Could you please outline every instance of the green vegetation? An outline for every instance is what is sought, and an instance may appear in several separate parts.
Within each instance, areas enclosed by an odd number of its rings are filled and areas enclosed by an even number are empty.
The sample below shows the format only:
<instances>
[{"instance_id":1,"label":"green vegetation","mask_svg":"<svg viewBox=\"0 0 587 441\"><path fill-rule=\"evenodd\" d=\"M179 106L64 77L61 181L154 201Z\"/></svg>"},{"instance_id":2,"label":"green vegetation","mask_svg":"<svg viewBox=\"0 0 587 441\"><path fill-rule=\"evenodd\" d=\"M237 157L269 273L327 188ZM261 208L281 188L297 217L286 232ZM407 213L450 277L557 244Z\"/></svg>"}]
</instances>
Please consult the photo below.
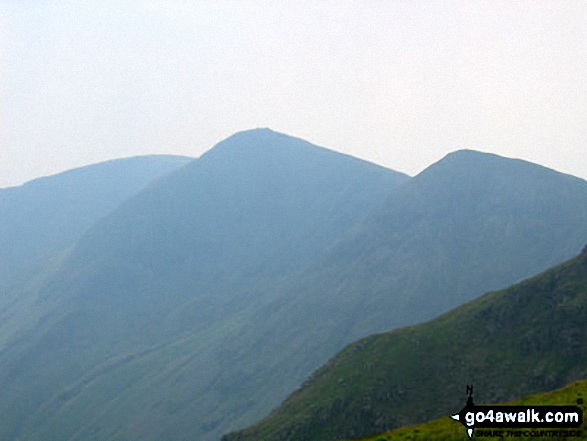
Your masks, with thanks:
<instances>
[{"instance_id":1,"label":"green vegetation","mask_svg":"<svg viewBox=\"0 0 587 441\"><path fill-rule=\"evenodd\" d=\"M350 345L319 370L264 421L243 431L225 437L225 441L262 440L331 440L368 435L388 429L426 421L459 410L463 405L464 384L474 383L476 392L475 401L489 403L509 400L531 393L547 391L564 385L571 381L587 377L587 323L584 318L587 307L587 246L580 256L540 275L502 291L489 293L430 322L366 338Z\"/></svg>"},{"instance_id":2,"label":"green vegetation","mask_svg":"<svg viewBox=\"0 0 587 441\"><path fill-rule=\"evenodd\" d=\"M373 436L354 440L352 441L423 441L428 440L443 441L464 440L468 438L462 425L446 416L423 424L400 428ZM503 404L514 405L575 405L580 398L584 401L587 394L587 380L580 380L555 391L532 395ZM490 441L504 439L500 437L485 437L480 438L473 436L473 439L484 439ZM587 421L587 405L583 404L578 406L583 409L584 414L583 421ZM554 437L534 437L533 440L552 440ZM587 438L586 426L583 430L584 435L583 439ZM523 436L515 439L526 440ZM570 440L579 438L566 438Z\"/></svg>"}]
</instances>

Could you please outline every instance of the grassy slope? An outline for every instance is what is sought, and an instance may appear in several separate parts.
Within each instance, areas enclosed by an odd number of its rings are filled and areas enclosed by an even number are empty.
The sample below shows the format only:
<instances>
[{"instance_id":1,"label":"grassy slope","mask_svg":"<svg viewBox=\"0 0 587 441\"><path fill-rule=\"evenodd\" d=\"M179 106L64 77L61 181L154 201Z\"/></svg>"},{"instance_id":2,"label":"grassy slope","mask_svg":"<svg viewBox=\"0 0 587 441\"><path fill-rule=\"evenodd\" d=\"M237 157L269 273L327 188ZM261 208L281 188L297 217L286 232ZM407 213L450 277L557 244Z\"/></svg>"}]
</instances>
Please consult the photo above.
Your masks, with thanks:
<instances>
[{"instance_id":1,"label":"grassy slope","mask_svg":"<svg viewBox=\"0 0 587 441\"><path fill-rule=\"evenodd\" d=\"M460 151L448 156L399 188L387 202L385 208L368 219L360 230L340 242L273 303L258 326L257 347L277 347L272 341L277 334L291 353L290 363L312 360L315 366L344 347L345 343L372 333L424 320L491 289L509 285L530 274L535 274L575 254L587 240L587 186L585 181L528 163L470 151ZM282 353L281 348L275 348L274 356Z\"/></svg>"},{"instance_id":2,"label":"grassy slope","mask_svg":"<svg viewBox=\"0 0 587 441\"><path fill-rule=\"evenodd\" d=\"M587 253L585 249L580 256L540 275L501 291L489 293L432 321L364 339L350 345L319 370L264 421L243 431L227 436L226 441L247 440L318 440L322 441L361 436L446 415L462 406L462 389L466 383L475 383L477 402L494 402L508 400L531 393L550 390L587 376L587 325L585 318L587 307Z\"/></svg>"},{"instance_id":3,"label":"grassy slope","mask_svg":"<svg viewBox=\"0 0 587 441\"><path fill-rule=\"evenodd\" d=\"M430 440L441 441L464 440L468 439L464 427L460 424L452 420L449 415L423 424L405 427L364 438L352 440L355 441L421 441ZM583 399L584 403L587 396L587 380L581 380L572 383L560 389L544 393L530 395L504 404L513 405L575 405L578 399ZM583 421L587 423L587 405L578 405L584 412ZM552 440L552 437L534 437L533 440ZM503 439L499 437L481 437L488 441ZM587 426L584 426L582 439L587 439ZM527 438L521 437L516 437L521 440ZM579 438L568 438L574 440Z\"/></svg>"}]
</instances>

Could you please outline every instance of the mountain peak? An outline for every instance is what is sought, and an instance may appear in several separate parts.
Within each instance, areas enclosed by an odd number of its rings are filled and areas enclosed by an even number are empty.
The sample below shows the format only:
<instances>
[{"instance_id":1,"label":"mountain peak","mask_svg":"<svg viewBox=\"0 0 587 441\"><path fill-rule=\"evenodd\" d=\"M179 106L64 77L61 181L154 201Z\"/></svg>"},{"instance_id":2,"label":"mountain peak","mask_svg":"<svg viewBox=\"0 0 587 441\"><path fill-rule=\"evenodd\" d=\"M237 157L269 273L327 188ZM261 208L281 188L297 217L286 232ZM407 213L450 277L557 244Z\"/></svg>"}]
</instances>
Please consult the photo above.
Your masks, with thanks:
<instances>
[{"instance_id":1,"label":"mountain peak","mask_svg":"<svg viewBox=\"0 0 587 441\"><path fill-rule=\"evenodd\" d=\"M237 132L232 136L244 136L264 134L282 134L273 130L268 127L259 127L257 128L244 130L242 131Z\"/></svg>"},{"instance_id":2,"label":"mountain peak","mask_svg":"<svg viewBox=\"0 0 587 441\"><path fill-rule=\"evenodd\" d=\"M485 164L492 163L496 164L510 161L514 162L532 164L530 163L519 159L509 158L492 153L482 152L477 150L467 149L459 149L448 154L436 164L445 162L452 163L458 163L462 165Z\"/></svg>"},{"instance_id":3,"label":"mountain peak","mask_svg":"<svg viewBox=\"0 0 587 441\"><path fill-rule=\"evenodd\" d=\"M264 141L275 140L285 138L294 138L284 134L273 130L269 128L255 128L237 132L232 135L219 143L219 145L229 142L236 142L234 141L242 142L247 140Z\"/></svg>"},{"instance_id":4,"label":"mountain peak","mask_svg":"<svg viewBox=\"0 0 587 441\"><path fill-rule=\"evenodd\" d=\"M349 166L360 163L380 169L385 168L375 164L313 144L300 138L277 132L268 128L258 128L249 130L238 132L217 144L200 158L200 163L212 160L237 164L251 163L262 168L269 166L280 167L284 164L295 164L302 169L327 163ZM406 175L390 170L402 176Z\"/></svg>"},{"instance_id":5,"label":"mountain peak","mask_svg":"<svg viewBox=\"0 0 587 441\"><path fill-rule=\"evenodd\" d=\"M474 150L464 149L452 152L428 167L415 177L415 182L428 182L441 178L445 181L475 182L481 184L487 185L491 182L499 181L503 183L511 182L529 181L534 180L537 185L543 185L548 181L554 179L578 182L583 180L522 159L510 158L491 153L487 153Z\"/></svg>"},{"instance_id":6,"label":"mountain peak","mask_svg":"<svg viewBox=\"0 0 587 441\"><path fill-rule=\"evenodd\" d=\"M212 158L227 155L232 159L261 156L263 157L272 153L295 150L300 150L313 148L317 148L304 140L283 134L272 130L268 128L256 128L235 133L217 144L210 150L203 155L201 159Z\"/></svg>"}]
</instances>

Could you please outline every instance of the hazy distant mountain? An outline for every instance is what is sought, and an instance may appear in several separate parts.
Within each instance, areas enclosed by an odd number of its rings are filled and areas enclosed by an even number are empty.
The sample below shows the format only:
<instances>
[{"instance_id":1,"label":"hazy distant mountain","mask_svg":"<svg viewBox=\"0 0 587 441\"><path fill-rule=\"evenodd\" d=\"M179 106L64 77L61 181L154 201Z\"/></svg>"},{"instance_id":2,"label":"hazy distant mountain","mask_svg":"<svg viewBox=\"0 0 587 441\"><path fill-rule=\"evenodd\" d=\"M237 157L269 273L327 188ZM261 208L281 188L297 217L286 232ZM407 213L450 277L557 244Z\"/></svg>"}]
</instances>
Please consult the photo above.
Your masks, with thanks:
<instances>
[{"instance_id":1,"label":"hazy distant mountain","mask_svg":"<svg viewBox=\"0 0 587 441\"><path fill-rule=\"evenodd\" d=\"M123 204L88 231L47 276L22 289L21 301L6 311L11 338L0 337L0 438L34 440L64 439L217 440L226 431L238 429L263 417L321 364L355 338L433 316L494 287L505 286L573 255L587 240L587 182L531 164L476 152L456 152L413 178L264 129L235 134L192 163L163 178Z\"/></svg>"},{"instance_id":2,"label":"hazy distant mountain","mask_svg":"<svg viewBox=\"0 0 587 441\"><path fill-rule=\"evenodd\" d=\"M7 287L14 283L14 278L21 280L29 277L49 258L71 246L98 220L110 212L127 198L137 193L154 180L188 163L192 158L176 156L155 155L114 160L67 171L59 174L34 180L17 187L0 189L0 286Z\"/></svg>"},{"instance_id":3,"label":"hazy distant mountain","mask_svg":"<svg viewBox=\"0 0 587 441\"><path fill-rule=\"evenodd\" d=\"M341 241L291 286L291 292L280 306L281 315L278 320L292 330L292 338L301 335L300 330L318 322L336 323L331 330L333 339L338 338L340 343L367 335L431 318L489 290L502 288L572 257L587 243L587 182L531 163L473 151L464 150L450 154L403 185L387 200L386 205Z\"/></svg>"},{"instance_id":4,"label":"hazy distant mountain","mask_svg":"<svg viewBox=\"0 0 587 441\"><path fill-rule=\"evenodd\" d=\"M241 425L260 417L287 394L299 375L258 400L257 385L274 384L244 366L255 358L255 347L241 346L235 354L230 344L245 328L257 325L259 307L282 295L280 287L309 265L374 209L378 208L395 188L409 177L266 129L235 134L192 163L163 178L121 206L94 226L66 257L52 277L25 291L32 313L14 308L7 312L28 321L28 328L0 348L0 438L5 439L152 439L215 439L239 420ZM255 400L242 399L250 392Z\"/></svg>"},{"instance_id":5,"label":"hazy distant mountain","mask_svg":"<svg viewBox=\"0 0 587 441\"><path fill-rule=\"evenodd\" d=\"M236 340L235 347L255 343L256 369L268 378L275 378L274 384L285 384L281 372L286 364L291 379L314 369L349 342L364 336L429 319L486 291L503 287L573 256L587 241L587 182L530 163L469 151L462 151L449 155L397 189L382 208L342 239L313 265L281 289L282 294L261 310L256 325L243 329ZM281 359L281 363L269 365L264 360Z\"/></svg>"},{"instance_id":6,"label":"hazy distant mountain","mask_svg":"<svg viewBox=\"0 0 587 441\"><path fill-rule=\"evenodd\" d=\"M366 338L350 345L320 369L264 421L246 430L223 437L225 441L271 440L288 441L329 441L369 435L394 427L417 423L456 412L464 405L464 385L474 383L476 404L509 400L528 394L551 390L587 376L587 324L585 320L587 305L587 246L579 256L551 270L502 291L489 293L430 322ZM421 430L417 437L426 437L426 430ZM559 404L574 405L573 401Z\"/></svg>"}]
</instances>

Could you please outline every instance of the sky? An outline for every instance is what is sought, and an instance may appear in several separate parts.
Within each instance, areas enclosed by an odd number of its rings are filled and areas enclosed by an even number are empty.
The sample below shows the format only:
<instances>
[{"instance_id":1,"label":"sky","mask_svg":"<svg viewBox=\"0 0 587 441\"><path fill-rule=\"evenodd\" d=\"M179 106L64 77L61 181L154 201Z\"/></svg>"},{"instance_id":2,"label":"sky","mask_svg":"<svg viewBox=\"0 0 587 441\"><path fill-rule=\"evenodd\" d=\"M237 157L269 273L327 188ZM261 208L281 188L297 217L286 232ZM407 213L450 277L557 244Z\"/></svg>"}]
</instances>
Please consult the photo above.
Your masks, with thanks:
<instances>
[{"instance_id":1,"label":"sky","mask_svg":"<svg viewBox=\"0 0 587 441\"><path fill-rule=\"evenodd\" d=\"M235 132L264 126L326 147L414 175L452 151L468 148L527 160L587 179L587 3L583 0L484 1L268 0L165 1L161 0L0 0L0 187L16 186L30 179L113 158L150 154L172 154L198 156Z\"/></svg>"}]
</instances>

